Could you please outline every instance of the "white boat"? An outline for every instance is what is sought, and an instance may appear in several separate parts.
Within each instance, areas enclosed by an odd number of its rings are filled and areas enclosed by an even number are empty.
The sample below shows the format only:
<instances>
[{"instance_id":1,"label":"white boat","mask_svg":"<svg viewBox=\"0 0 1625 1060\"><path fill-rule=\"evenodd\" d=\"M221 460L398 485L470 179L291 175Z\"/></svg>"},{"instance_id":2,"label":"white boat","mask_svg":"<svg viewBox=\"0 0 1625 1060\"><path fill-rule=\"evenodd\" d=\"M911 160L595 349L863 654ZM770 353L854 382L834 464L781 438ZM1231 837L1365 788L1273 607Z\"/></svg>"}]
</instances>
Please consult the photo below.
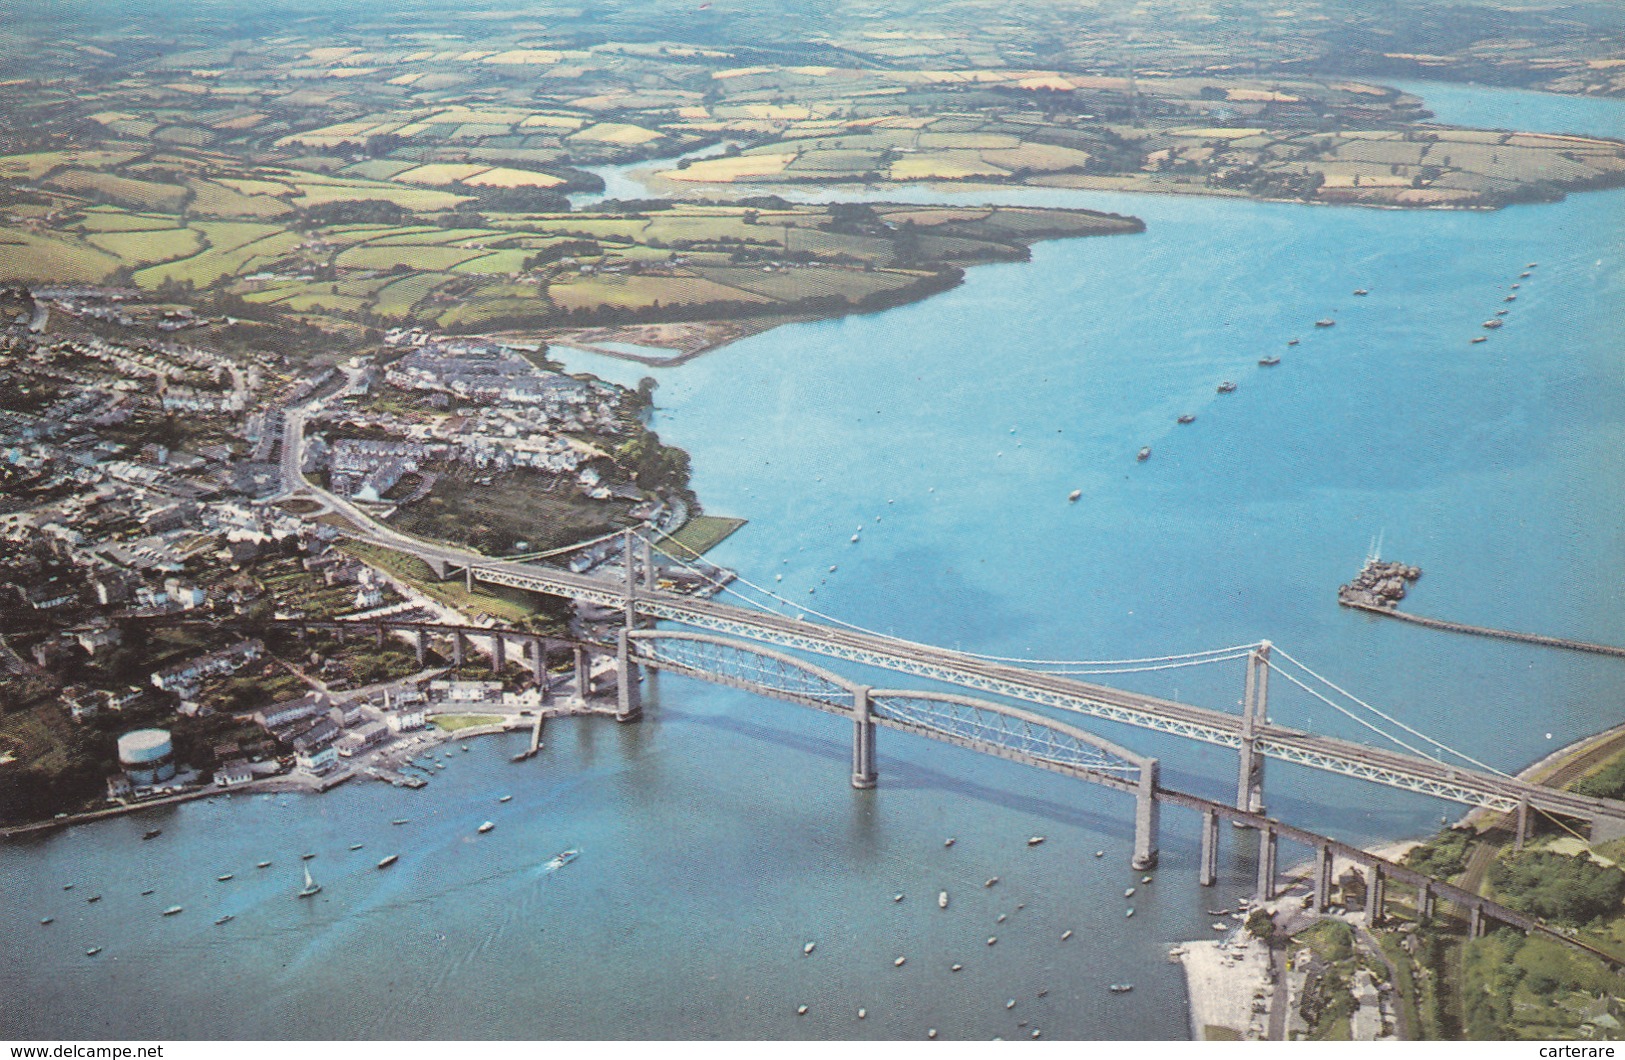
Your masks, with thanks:
<instances>
[{"instance_id":1,"label":"white boat","mask_svg":"<svg viewBox=\"0 0 1625 1060\"><path fill-rule=\"evenodd\" d=\"M1135 887L1130 887L1125 890L1124 895L1125 899L1133 896L1135 892Z\"/></svg>"},{"instance_id":2,"label":"white boat","mask_svg":"<svg viewBox=\"0 0 1625 1060\"><path fill-rule=\"evenodd\" d=\"M944 890L939 892L937 901L940 909L947 909L949 902L949 896L948 891Z\"/></svg>"},{"instance_id":3,"label":"white boat","mask_svg":"<svg viewBox=\"0 0 1625 1060\"><path fill-rule=\"evenodd\" d=\"M387 856L379 861L376 867L379 869L384 869L394 864L398 860L399 854L393 854Z\"/></svg>"},{"instance_id":4,"label":"white boat","mask_svg":"<svg viewBox=\"0 0 1625 1060\"><path fill-rule=\"evenodd\" d=\"M235 919L234 915L230 914L225 914L215 920L214 922L216 926L222 925Z\"/></svg>"},{"instance_id":5,"label":"white boat","mask_svg":"<svg viewBox=\"0 0 1625 1060\"><path fill-rule=\"evenodd\" d=\"M999 882L999 876L995 876L990 878L985 882L984 887L990 888Z\"/></svg>"},{"instance_id":6,"label":"white boat","mask_svg":"<svg viewBox=\"0 0 1625 1060\"><path fill-rule=\"evenodd\" d=\"M1030 847L1040 845L1046 841L1046 837L1040 835L1036 835L1028 838L1027 845Z\"/></svg>"},{"instance_id":7,"label":"white boat","mask_svg":"<svg viewBox=\"0 0 1625 1060\"><path fill-rule=\"evenodd\" d=\"M94 956L102 952L103 947L95 946L86 950L86 956Z\"/></svg>"},{"instance_id":8,"label":"white boat","mask_svg":"<svg viewBox=\"0 0 1625 1060\"><path fill-rule=\"evenodd\" d=\"M1072 929L1068 929L1062 933L1061 938L1062 941L1066 941L1070 939L1074 933Z\"/></svg>"},{"instance_id":9,"label":"white boat","mask_svg":"<svg viewBox=\"0 0 1625 1060\"><path fill-rule=\"evenodd\" d=\"M1134 909L1131 907L1126 910L1125 918L1132 918L1134 914Z\"/></svg>"},{"instance_id":10,"label":"white boat","mask_svg":"<svg viewBox=\"0 0 1625 1060\"><path fill-rule=\"evenodd\" d=\"M227 873L217 876L217 882L227 882L235 878L233 873Z\"/></svg>"},{"instance_id":11,"label":"white boat","mask_svg":"<svg viewBox=\"0 0 1625 1060\"><path fill-rule=\"evenodd\" d=\"M956 843L957 839L954 837L950 837L945 840L944 844L945 848L952 847Z\"/></svg>"},{"instance_id":12,"label":"white boat","mask_svg":"<svg viewBox=\"0 0 1625 1060\"><path fill-rule=\"evenodd\" d=\"M894 903L900 903L904 898L904 894L900 893L895 893L892 899Z\"/></svg>"},{"instance_id":13,"label":"white boat","mask_svg":"<svg viewBox=\"0 0 1625 1060\"><path fill-rule=\"evenodd\" d=\"M261 861L256 863L256 868L263 869L271 866L272 862L270 861Z\"/></svg>"},{"instance_id":14,"label":"white boat","mask_svg":"<svg viewBox=\"0 0 1625 1060\"><path fill-rule=\"evenodd\" d=\"M304 887L299 891L297 896L301 898L307 898L313 896L321 891L321 886L315 882L309 870L308 865L304 866Z\"/></svg>"},{"instance_id":15,"label":"white boat","mask_svg":"<svg viewBox=\"0 0 1625 1060\"><path fill-rule=\"evenodd\" d=\"M488 821L483 822L477 829L478 834L484 834L489 832L494 829L495 825L494 822Z\"/></svg>"},{"instance_id":16,"label":"white boat","mask_svg":"<svg viewBox=\"0 0 1625 1060\"><path fill-rule=\"evenodd\" d=\"M804 945L803 952L805 956L810 956L816 947L816 942L809 942Z\"/></svg>"},{"instance_id":17,"label":"white boat","mask_svg":"<svg viewBox=\"0 0 1625 1060\"><path fill-rule=\"evenodd\" d=\"M40 919L40 924L43 926L49 925L54 922L54 917L48 916Z\"/></svg>"},{"instance_id":18,"label":"white boat","mask_svg":"<svg viewBox=\"0 0 1625 1060\"><path fill-rule=\"evenodd\" d=\"M902 967L906 962L906 957L900 956L894 960L894 967Z\"/></svg>"},{"instance_id":19,"label":"white boat","mask_svg":"<svg viewBox=\"0 0 1625 1060\"><path fill-rule=\"evenodd\" d=\"M499 798L499 803L506 803L512 800L512 795L505 795Z\"/></svg>"},{"instance_id":20,"label":"white boat","mask_svg":"<svg viewBox=\"0 0 1625 1060\"><path fill-rule=\"evenodd\" d=\"M1228 931L1231 926L1223 922L1214 922L1211 926L1214 931Z\"/></svg>"},{"instance_id":21,"label":"white boat","mask_svg":"<svg viewBox=\"0 0 1625 1060\"><path fill-rule=\"evenodd\" d=\"M354 851L362 849L363 845L362 843L355 843L350 845L349 850Z\"/></svg>"},{"instance_id":22,"label":"white boat","mask_svg":"<svg viewBox=\"0 0 1625 1060\"><path fill-rule=\"evenodd\" d=\"M1069 502L1077 502L1081 497L1082 493L1081 489L1075 489L1069 494L1068 498Z\"/></svg>"},{"instance_id":23,"label":"white boat","mask_svg":"<svg viewBox=\"0 0 1625 1060\"><path fill-rule=\"evenodd\" d=\"M163 911L162 915L166 917L176 915L183 911L183 907L176 905L168 908Z\"/></svg>"}]
</instances>

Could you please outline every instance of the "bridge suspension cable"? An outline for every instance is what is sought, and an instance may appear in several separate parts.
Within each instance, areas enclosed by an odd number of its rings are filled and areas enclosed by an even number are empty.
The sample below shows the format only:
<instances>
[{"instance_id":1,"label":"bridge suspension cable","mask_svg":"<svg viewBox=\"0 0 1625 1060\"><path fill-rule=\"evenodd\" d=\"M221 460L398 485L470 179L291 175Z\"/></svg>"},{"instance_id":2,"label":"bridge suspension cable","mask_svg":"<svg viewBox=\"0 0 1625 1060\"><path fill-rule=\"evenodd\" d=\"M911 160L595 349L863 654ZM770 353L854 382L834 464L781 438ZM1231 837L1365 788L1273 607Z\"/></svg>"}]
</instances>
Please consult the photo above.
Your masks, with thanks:
<instances>
[{"instance_id":1,"label":"bridge suspension cable","mask_svg":"<svg viewBox=\"0 0 1625 1060\"><path fill-rule=\"evenodd\" d=\"M1061 676L1105 675L1143 672L1228 661L1242 657L1261 646L1262 641L1229 647L1177 654L1116 660L1059 660L1001 656L956 649L957 653L980 661L1006 663L1032 667L1065 667L1069 669L1048 669L1044 671ZM735 572L734 581L801 613L811 615L856 632L885 637L915 646L941 648L911 641L859 625L793 601L769 589L754 583ZM783 613L728 586L722 587L724 591L758 609L786 617ZM704 578L706 572L668 551L667 555L684 568ZM701 558L700 553L668 537L662 544L676 544L696 558Z\"/></svg>"},{"instance_id":2,"label":"bridge suspension cable","mask_svg":"<svg viewBox=\"0 0 1625 1060\"><path fill-rule=\"evenodd\" d=\"M1514 775L1449 746L1375 707L1310 668L1277 645L1274 649L1274 654L1283 658L1300 669L1311 678L1322 683L1366 710L1415 736L1425 743L1493 775L1508 779L1516 779ZM1437 755L1426 753L1387 733L1309 688L1277 665L1272 667L1276 673L1316 698L1389 740L1420 756L1440 760ZM1534 811L1583 842L1588 842L1587 838L1553 813L1538 807L1531 807Z\"/></svg>"}]
</instances>

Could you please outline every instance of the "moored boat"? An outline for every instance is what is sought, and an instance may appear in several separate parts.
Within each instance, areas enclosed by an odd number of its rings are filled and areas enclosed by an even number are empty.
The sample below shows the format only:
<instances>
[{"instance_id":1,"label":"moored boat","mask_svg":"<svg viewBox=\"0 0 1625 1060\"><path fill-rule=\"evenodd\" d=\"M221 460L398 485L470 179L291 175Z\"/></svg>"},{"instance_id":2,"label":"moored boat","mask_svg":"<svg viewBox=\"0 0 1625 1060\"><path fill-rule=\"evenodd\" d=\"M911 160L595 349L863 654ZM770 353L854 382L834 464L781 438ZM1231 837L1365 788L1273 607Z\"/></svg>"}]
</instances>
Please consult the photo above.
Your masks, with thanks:
<instances>
[{"instance_id":1,"label":"moored boat","mask_svg":"<svg viewBox=\"0 0 1625 1060\"><path fill-rule=\"evenodd\" d=\"M1046 841L1046 837L1039 835L1033 835L1027 841L1027 845L1031 847L1039 845Z\"/></svg>"},{"instance_id":2,"label":"moored boat","mask_svg":"<svg viewBox=\"0 0 1625 1060\"><path fill-rule=\"evenodd\" d=\"M1279 356L1270 355L1259 359L1258 364L1261 366L1273 366L1277 365L1282 361Z\"/></svg>"},{"instance_id":3,"label":"moored boat","mask_svg":"<svg viewBox=\"0 0 1625 1060\"><path fill-rule=\"evenodd\" d=\"M213 923L218 926L229 922L236 918L231 914L226 914L217 918Z\"/></svg>"},{"instance_id":4,"label":"moored boat","mask_svg":"<svg viewBox=\"0 0 1625 1060\"><path fill-rule=\"evenodd\" d=\"M1196 415L1187 413L1177 417L1177 422L1180 424L1189 424L1195 421Z\"/></svg>"},{"instance_id":5,"label":"moored boat","mask_svg":"<svg viewBox=\"0 0 1625 1060\"><path fill-rule=\"evenodd\" d=\"M384 869L394 864L398 860L399 854L392 854L385 857L378 862L376 867L379 869Z\"/></svg>"},{"instance_id":6,"label":"moored boat","mask_svg":"<svg viewBox=\"0 0 1625 1060\"><path fill-rule=\"evenodd\" d=\"M1503 325L1503 321L1499 319L1493 319L1483 323L1483 327L1487 329L1494 329L1499 328Z\"/></svg>"},{"instance_id":7,"label":"moored boat","mask_svg":"<svg viewBox=\"0 0 1625 1060\"><path fill-rule=\"evenodd\" d=\"M484 834L489 832L494 829L495 825L494 822L487 820L477 827L477 833Z\"/></svg>"},{"instance_id":8,"label":"moored boat","mask_svg":"<svg viewBox=\"0 0 1625 1060\"><path fill-rule=\"evenodd\" d=\"M217 878L217 882L226 882L234 879L234 874L230 873L218 875Z\"/></svg>"},{"instance_id":9,"label":"moored boat","mask_svg":"<svg viewBox=\"0 0 1625 1060\"><path fill-rule=\"evenodd\" d=\"M1336 321L1328 317L1315 322L1315 326L1319 328L1329 328L1335 326Z\"/></svg>"},{"instance_id":10,"label":"moored boat","mask_svg":"<svg viewBox=\"0 0 1625 1060\"><path fill-rule=\"evenodd\" d=\"M1082 493L1081 489L1075 489L1069 494L1068 498L1069 502L1077 502L1081 497ZM951 840L950 843L946 845L951 845Z\"/></svg>"},{"instance_id":11,"label":"moored boat","mask_svg":"<svg viewBox=\"0 0 1625 1060\"><path fill-rule=\"evenodd\" d=\"M1471 339L1471 343L1474 344L1483 343L1487 341L1487 336L1478 336Z\"/></svg>"},{"instance_id":12,"label":"moored boat","mask_svg":"<svg viewBox=\"0 0 1625 1060\"><path fill-rule=\"evenodd\" d=\"M268 860L256 862L256 868L261 869L267 868L271 866L272 862Z\"/></svg>"},{"instance_id":13,"label":"moored boat","mask_svg":"<svg viewBox=\"0 0 1625 1060\"><path fill-rule=\"evenodd\" d=\"M166 917L177 915L183 911L183 906L175 905L163 910L162 915Z\"/></svg>"},{"instance_id":14,"label":"moored boat","mask_svg":"<svg viewBox=\"0 0 1625 1060\"><path fill-rule=\"evenodd\" d=\"M152 828L143 833L142 838L144 840L150 840L159 836L162 832L162 828Z\"/></svg>"},{"instance_id":15,"label":"moored boat","mask_svg":"<svg viewBox=\"0 0 1625 1060\"><path fill-rule=\"evenodd\" d=\"M1233 392L1237 389L1237 385L1232 381L1227 380L1221 382L1216 388L1218 393L1229 393Z\"/></svg>"},{"instance_id":16,"label":"moored boat","mask_svg":"<svg viewBox=\"0 0 1625 1060\"><path fill-rule=\"evenodd\" d=\"M1145 446L1138 451L1137 460L1142 462L1148 460L1151 454L1151 447Z\"/></svg>"},{"instance_id":17,"label":"moored boat","mask_svg":"<svg viewBox=\"0 0 1625 1060\"><path fill-rule=\"evenodd\" d=\"M86 956L94 956L102 952L103 947L99 946L94 946L86 950Z\"/></svg>"},{"instance_id":18,"label":"moored boat","mask_svg":"<svg viewBox=\"0 0 1625 1060\"><path fill-rule=\"evenodd\" d=\"M322 888L313 878L310 872L308 865L304 866L304 885L297 895L300 898L306 898L311 897L320 892Z\"/></svg>"},{"instance_id":19,"label":"moored boat","mask_svg":"<svg viewBox=\"0 0 1625 1060\"><path fill-rule=\"evenodd\" d=\"M946 909L949 904L949 894L945 889L939 892L937 901L940 909Z\"/></svg>"}]
</instances>

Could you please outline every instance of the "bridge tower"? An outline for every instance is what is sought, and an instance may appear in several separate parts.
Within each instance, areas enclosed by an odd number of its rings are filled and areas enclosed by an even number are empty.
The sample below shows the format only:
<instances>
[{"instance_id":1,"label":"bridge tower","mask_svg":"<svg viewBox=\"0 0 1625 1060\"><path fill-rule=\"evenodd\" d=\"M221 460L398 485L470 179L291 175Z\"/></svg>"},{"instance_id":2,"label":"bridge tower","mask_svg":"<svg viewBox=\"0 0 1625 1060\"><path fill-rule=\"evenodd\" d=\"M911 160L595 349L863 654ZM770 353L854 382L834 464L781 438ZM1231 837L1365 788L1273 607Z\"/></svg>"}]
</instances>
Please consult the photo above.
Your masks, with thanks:
<instances>
[{"instance_id":1,"label":"bridge tower","mask_svg":"<svg viewBox=\"0 0 1625 1060\"><path fill-rule=\"evenodd\" d=\"M617 703L616 720L624 723L638 720L642 713L642 698L640 686L640 667L631 659L630 634L640 626L635 604L635 597L639 587L637 543L639 539L633 528L629 527L622 534L622 555L624 570L624 624L617 638L616 661L617 683Z\"/></svg>"},{"instance_id":2,"label":"bridge tower","mask_svg":"<svg viewBox=\"0 0 1625 1060\"><path fill-rule=\"evenodd\" d=\"M875 760L875 734L876 728L873 718L871 690L868 686L859 686L853 689L853 711L854 729L852 753L852 786L857 789L864 790L876 787L878 776Z\"/></svg>"},{"instance_id":3,"label":"bridge tower","mask_svg":"<svg viewBox=\"0 0 1625 1060\"><path fill-rule=\"evenodd\" d=\"M1240 762L1236 805L1237 809L1255 814L1264 814L1264 756L1255 749L1256 729L1267 724L1267 707L1270 642L1264 641L1248 655L1241 733Z\"/></svg>"}]
</instances>

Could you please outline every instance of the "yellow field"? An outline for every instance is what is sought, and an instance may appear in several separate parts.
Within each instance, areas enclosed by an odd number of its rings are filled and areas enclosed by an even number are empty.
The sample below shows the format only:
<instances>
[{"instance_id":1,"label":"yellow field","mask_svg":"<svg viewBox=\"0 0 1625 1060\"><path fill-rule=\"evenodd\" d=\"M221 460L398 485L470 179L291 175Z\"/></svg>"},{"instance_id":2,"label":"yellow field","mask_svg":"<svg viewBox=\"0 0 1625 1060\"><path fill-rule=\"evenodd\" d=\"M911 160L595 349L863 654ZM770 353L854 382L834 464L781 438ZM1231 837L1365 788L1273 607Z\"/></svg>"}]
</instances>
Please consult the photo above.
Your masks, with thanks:
<instances>
[{"instance_id":1,"label":"yellow field","mask_svg":"<svg viewBox=\"0 0 1625 1060\"><path fill-rule=\"evenodd\" d=\"M599 123L580 130L573 134L571 138L622 145L638 145L662 138L663 134L639 126L620 123Z\"/></svg>"},{"instance_id":2,"label":"yellow field","mask_svg":"<svg viewBox=\"0 0 1625 1060\"><path fill-rule=\"evenodd\" d=\"M505 167L495 167L468 178L464 178L464 183L475 186L510 187L532 187L549 188L564 184L565 180L547 174Z\"/></svg>"},{"instance_id":3,"label":"yellow field","mask_svg":"<svg viewBox=\"0 0 1625 1060\"><path fill-rule=\"evenodd\" d=\"M795 155L790 153L776 154L753 154L697 160L685 169L665 171L659 175L671 180L698 183L727 183L750 177L770 176L783 172Z\"/></svg>"},{"instance_id":4,"label":"yellow field","mask_svg":"<svg viewBox=\"0 0 1625 1060\"><path fill-rule=\"evenodd\" d=\"M952 155L944 152L906 157L892 163L889 172L890 179L896 181L942 179L962 179L987 176L996 177L1008 176L1008 171L982 161L974 153L963 152Z\"/></svg>"}]
</instances>

